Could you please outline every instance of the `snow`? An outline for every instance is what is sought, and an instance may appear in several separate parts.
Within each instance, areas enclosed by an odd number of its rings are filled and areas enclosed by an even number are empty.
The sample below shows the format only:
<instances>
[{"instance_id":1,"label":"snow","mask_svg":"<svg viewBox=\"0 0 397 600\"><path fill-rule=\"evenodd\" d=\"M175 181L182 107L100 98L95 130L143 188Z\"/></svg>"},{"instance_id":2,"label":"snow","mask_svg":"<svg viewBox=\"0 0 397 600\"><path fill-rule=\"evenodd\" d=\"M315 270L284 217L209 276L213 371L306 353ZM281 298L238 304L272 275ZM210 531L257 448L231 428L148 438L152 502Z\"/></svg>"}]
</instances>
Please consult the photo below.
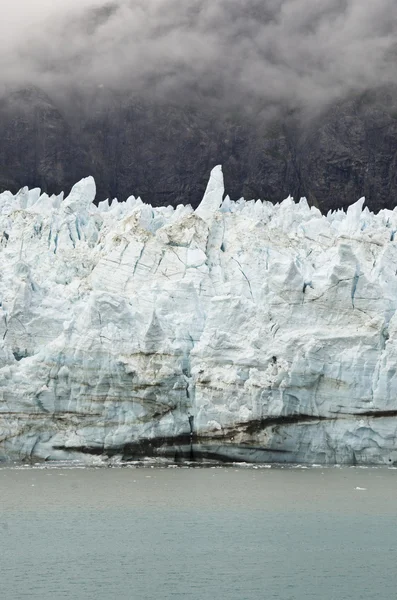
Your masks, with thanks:
<instances>
[{"instance_id":1,"label":"snow","mask_svg":"<svg viewBox=\"0 0 397 600\"><path fill-rule=\"evenodd\" d=\"M302 198L297 204L290 197L277 206L267 202L224 199L222 167L214 168L202 202L195 211L189 206L153 208L132 196L125 202L102 202L95 207L95 182L91 177L80 181L66 199L23 188L18 194L0 193L0 458L94 459L95 455L130 458L150 452L163 456L192 456L251 462L268 461L331 464L393 464L397 459L397 315L397 211L382 210L376 216L363 207L363 198L344 211L331 212L324 216Z\"/></svg>"}]
</instances>

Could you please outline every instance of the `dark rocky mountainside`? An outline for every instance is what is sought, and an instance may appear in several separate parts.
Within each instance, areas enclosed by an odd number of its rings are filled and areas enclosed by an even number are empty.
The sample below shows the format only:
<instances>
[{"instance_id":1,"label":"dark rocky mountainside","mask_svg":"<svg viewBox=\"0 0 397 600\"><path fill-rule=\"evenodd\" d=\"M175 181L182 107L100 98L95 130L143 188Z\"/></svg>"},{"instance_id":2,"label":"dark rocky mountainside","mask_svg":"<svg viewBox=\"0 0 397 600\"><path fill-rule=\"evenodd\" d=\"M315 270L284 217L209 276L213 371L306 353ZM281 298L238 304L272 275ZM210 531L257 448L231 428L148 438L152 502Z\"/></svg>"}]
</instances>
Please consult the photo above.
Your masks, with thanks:
<instances>
[{"instance_id":1,"label":"dark rocky mountainside","mask_svg":"<svg viewBox=\"0 0 397 600\"><path fill-rule=\"evenodd\" d=\"M393 89L365 93L356 98L342 101L308 121L290 114L271 122L263 120L260 116L248 116L232 111L149 103L118 94L108 101L100 89L88 100L77 99L71 110L37 89L30 88L11 93L0 99L0 190L9 189L14 192L22 186L39 187L51 193L69 189L79 179L90 174L96 178L99 200L109 197L124 199L132 193L155 205L186 203L197 205L202 196L210 169L216 164L223 163L227 189L233 200L242 197L280 201L289 194L297 198L304 195L323 211L347 206L364 195L371 210L397 205L397 96Z\"/></svg>"}]
</instances>

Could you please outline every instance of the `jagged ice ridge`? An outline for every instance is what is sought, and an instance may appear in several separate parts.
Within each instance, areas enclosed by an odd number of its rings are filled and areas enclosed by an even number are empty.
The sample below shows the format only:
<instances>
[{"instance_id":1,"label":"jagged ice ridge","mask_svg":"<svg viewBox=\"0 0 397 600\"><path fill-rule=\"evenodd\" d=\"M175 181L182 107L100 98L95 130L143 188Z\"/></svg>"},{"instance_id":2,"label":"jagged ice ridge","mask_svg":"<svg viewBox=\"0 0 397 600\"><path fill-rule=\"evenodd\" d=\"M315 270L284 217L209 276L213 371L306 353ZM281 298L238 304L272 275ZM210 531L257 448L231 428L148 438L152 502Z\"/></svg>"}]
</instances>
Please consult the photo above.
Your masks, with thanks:
<instances>
[{"instance_id":1,"label":"jagged ice ridge","mask_svg":"<svg viewBox=\"0 0 397 600\"><path fill-rule=\"evenodd\" d=\"M77 184L66 199L23 188L15 197L9 192L0 194L1 277L0 286L0 459L38 458L91 460L96 455L115 461L152 456L175 458L311 463L390 464L397 462L397 243L397 209L371 214L360 199L345 212L337 211L324 216L302 198L297 205L290 197L277 206L267 202L224 199L222 167L213 169L204 198L195 212L190 206L152 208L138 198L95 204L95 181L90 177Z\"/></svg>"}]
</instances>

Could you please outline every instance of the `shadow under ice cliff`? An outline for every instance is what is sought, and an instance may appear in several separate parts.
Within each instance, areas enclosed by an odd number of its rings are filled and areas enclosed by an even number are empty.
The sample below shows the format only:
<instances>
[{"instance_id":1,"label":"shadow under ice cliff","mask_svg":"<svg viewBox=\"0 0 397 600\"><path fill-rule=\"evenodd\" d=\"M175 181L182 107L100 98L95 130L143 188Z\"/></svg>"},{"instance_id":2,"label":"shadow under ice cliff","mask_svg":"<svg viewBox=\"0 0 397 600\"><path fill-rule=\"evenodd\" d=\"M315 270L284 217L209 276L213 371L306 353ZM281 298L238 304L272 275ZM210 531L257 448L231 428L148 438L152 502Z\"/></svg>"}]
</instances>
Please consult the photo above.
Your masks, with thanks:
<instances>
[{"instance_id":1,"label":"shadow under ice cliff","mask_svg":"<svg viewBox=\"0 0 397 600\"><path fill-rule=\"evenodd\" d=\"M371 214L360 199L345 212L337 211L324 216L303 199L297 204L290 198L275 206L267 202L224 199L223 170L214 168L204 198L195 212L190 206L152 208L131 196L126 202L94 205L95 185L92 177L79 182L66 199L23 188L15 197L8 191L0 195L0 302L0 458L16 460L29 458L90 460L97 455L114 460L134 460L146 457L164 457L168 459L368 464L397 463L397 239L397 209Z\"/></svg>"}]
</instances>

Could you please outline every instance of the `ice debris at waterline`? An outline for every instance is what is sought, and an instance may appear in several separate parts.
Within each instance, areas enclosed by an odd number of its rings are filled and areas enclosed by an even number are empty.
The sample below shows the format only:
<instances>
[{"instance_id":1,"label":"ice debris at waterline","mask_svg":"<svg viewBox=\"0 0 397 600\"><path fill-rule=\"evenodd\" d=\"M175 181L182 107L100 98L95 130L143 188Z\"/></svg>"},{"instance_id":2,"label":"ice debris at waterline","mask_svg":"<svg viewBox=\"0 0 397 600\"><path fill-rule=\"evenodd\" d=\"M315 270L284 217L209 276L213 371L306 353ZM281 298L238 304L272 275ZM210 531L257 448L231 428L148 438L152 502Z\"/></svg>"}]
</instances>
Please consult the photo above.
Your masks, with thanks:
<instances>
[{"instance_id":1,"label":"ice debris at waterline","mask_svg":"<svg viewBox=\"0 0 397 600\"><path fill-rule=\"evenodd\" d=\"M323 216L303 199L297 204L290 198L275 206L268 202L225 199L222 169L214 168L203 201L195 211L189 206L151 208L138 199L94 205L95 183L90 177L77 184L65 200L25 188L15 196L8 192L0 195L1 270L0 456L4 459L28 458L88 460L95 455L131 460L148 456L195 459L315 463L391 464L397 461L397 237L397 210L371 214L360 199L348 209Z\"/></svg>"}]
</instances>

